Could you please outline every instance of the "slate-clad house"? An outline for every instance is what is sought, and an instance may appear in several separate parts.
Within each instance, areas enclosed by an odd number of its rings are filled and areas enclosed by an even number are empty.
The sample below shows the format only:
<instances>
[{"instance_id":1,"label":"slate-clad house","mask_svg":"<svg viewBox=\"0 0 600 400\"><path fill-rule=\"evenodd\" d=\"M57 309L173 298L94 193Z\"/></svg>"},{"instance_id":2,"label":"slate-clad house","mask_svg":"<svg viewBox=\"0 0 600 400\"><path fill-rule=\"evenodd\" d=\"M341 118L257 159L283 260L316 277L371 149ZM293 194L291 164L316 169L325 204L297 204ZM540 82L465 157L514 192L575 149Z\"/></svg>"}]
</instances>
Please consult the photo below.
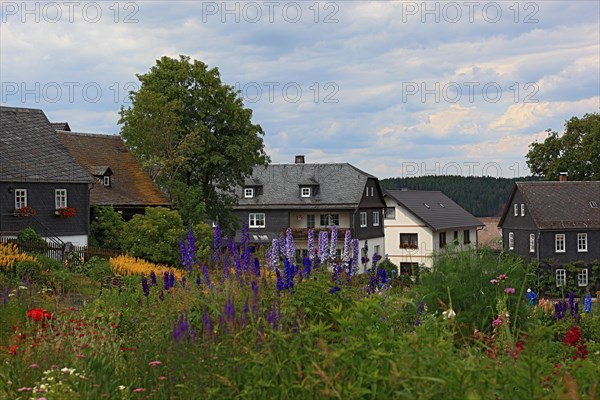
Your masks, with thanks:
<instances>
[{"instance_id":1,"label":"slate-clad house","mask_svg":"<svg viewBox=\"0 0 600 400\"><path fill-rule=\"evenodd\" d=\"M431 268L435 254L451 244L461 248L477 246L477 232L484 224L441 192L437 191L389 190L383 195L386 203L385 228L385 246L388 258L399 267L402 274L413 274L416 266L420 265Z\"/></svg>"},{"instance_id":2,"label":"slate-clad house","mask_svg":"<svg viewBox=\"0 0 600 400\"><path fill-rule=\"evenodd\" d=\"M565 269L560 267L575 261L583 261L586 265L600 258L600 181L567 181L564 175L559 182L517 182L513 190L499 222L502 232L504 249L514 252L528 261L533 260L542 265L552 265L556 267L556 279L558 287L565 282ZM587 286L589 271L586 267L577 273L579 286Z\"/></svg>"},{"instance_id":3,"label":"slate-clad house","mask_svg":"<svg viewBox=\"0 0 600 400\"><path fill-rule=\"evenodd\" d=\"M254 168L252 175L237 192L239 202L234 211L242 223L248 224L251 242L268 244L288 228L292 228L297 250L301 252L308 250L307 236L308 230L312 228L315 232L315 243L320 230L330 229L331 225L337 225L339 234L338 245L338 254L342 251L344 234L347 229L351 230L353 238L359 239L361 249L367 249L366 256L371 260L373 253L384 254L383 212L385 205L379 183L377 178L347 163L304 164L304 156L297 156L294 164L273 164L266 167L259 166ZM370 268L370 260L365 267Z\"/></svg>"},{"instance_id":4,"label":"slate-clad house","mask_svg":"<svg viewBox=\"0 0 600 400\"><path fill-rule=\"evenodd\" d=\"M129 220L134 214L143 214L146 207L161 206L169 206L170 202L166 196L142 169L140 165L133 155L126 147L120 136L72 132L69 130L57 130L58 136L69 152L89 174L95 183L90 192L90 204L102 206L111 205L116 210L121 212L125 220ZM62 123L54 126L68 129L68 124Z\"/></svg>"},{"instance_id":5,"label":"slate-clad house","mask_svg":"<svg viewBox=\"0 0 600 400\"><path fill-rule=\"evenodd\" d=\"M58 137L53 127L41 110L0 106L0 237L14 237L23 229L31 227L48 240L68 242L78 245L87 245L89 229L89 190L93 180L72 157ZM74 216L65 216L62 211L75 212Z\"/></svg>"}]
</instances>

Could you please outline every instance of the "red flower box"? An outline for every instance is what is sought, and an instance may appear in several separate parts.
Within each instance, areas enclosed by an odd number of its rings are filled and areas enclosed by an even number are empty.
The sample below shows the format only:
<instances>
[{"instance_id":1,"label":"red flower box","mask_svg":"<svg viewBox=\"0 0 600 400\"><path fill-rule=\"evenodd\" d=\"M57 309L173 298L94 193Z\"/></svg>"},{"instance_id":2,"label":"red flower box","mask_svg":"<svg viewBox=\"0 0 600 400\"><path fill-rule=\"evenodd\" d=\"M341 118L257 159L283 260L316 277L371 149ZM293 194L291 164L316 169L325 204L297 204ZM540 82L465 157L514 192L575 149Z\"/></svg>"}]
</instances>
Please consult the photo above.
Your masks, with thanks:
<instances>
[{"instance_id":1,"label":"red flower box","mask_svg":"<svg viewBox=\"0 0 600 400\"><path fill-rule=\"evenodd\" d=\"M56 210L55 211L55 215L61 217L69 218L75 216L76 214L76 209L72 207L64 207Z\"/></svg>"}]
</instances>

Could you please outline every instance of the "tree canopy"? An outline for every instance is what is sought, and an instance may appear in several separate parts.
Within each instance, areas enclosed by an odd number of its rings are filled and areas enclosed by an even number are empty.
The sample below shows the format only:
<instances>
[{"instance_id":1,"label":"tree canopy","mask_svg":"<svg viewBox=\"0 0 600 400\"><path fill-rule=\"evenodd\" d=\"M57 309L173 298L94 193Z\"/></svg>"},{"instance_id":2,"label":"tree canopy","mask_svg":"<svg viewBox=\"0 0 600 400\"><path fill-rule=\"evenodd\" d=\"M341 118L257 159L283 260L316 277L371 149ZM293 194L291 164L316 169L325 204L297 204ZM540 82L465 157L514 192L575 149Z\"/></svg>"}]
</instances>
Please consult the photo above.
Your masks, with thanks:
<instances>
[{"instance_id":1,"label":"tree canopy","mask_svg":"<svg viewBox=\"0 0 600 400\"><path fill-rule=\"evenodd\" d=\"M231 207L237 200L232 192L236 185L243 185L244 179L251 174L253 165L267 164L269 159L264 150L263 131L260 125L251 123L252 110L245 108L240 97L233 87L223 84L217 67L210 69L202 62L182 55L177 59L162 56L147 74L137 74L141 84L139 90L130 92L131 107L120 109L121 135L133 153L157 183L169 193L174 205L180 210L185 223L195 224L207 217L226 227L231 220Z\"/></svg>"},{"instance_id":2,"label":"tree canopy","mask_svg":"<svg viewBox=\"0 0 600 400\"><path fill-rule=\"evenodd\" d=\"M558 180L561 172L568 172L570 180L600 180L600 115L597 113L586 114L581 118L573 117L565 123L565 131L561 136L555 131L547 129L548 137L541 143L535 142L530 145L526 157L528 165L534 175L544 176L546 180Z\"/></svg>"}]
</instances>

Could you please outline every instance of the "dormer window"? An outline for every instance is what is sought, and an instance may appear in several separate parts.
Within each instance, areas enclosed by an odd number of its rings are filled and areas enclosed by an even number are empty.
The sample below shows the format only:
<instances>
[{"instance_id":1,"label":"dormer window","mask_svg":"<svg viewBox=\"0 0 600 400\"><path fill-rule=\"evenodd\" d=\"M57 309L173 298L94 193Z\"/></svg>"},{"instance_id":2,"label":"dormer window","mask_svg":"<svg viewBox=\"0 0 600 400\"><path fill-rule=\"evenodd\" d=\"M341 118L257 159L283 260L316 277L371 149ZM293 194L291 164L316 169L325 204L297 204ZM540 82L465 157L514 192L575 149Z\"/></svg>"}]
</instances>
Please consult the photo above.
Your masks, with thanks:
<instances>
[{"instance_id":1,"label":"dormer window","mask_svg":"<svg viewBox=\"0 0 600 400\"><path fill-rule=\"evenodd\" d=\"M254 196L254 189L252 188L245 188L244 191L244 198L253 198Z\"/></svg>"},{"instance_id":2,"label":"dormer window","mask_svg":"<svg viewBox=\"0 0 600 400\"><path fill-rule=\"evenodd\" d=\"M105 175L103 178L103 183L104 187L110 187L110 177L109 175Z\"/></svg>"},{"instance_id":3,"label":"dormer window","mask_svg":"<svg viewBox=\"0 0 600 400\"><path fill-rule=\"evenodd\" d=\"M301 197L306 198L310 197L311 195L311 188L309 187L302 187L301 190Z\"/></svg>"}]
</instances>

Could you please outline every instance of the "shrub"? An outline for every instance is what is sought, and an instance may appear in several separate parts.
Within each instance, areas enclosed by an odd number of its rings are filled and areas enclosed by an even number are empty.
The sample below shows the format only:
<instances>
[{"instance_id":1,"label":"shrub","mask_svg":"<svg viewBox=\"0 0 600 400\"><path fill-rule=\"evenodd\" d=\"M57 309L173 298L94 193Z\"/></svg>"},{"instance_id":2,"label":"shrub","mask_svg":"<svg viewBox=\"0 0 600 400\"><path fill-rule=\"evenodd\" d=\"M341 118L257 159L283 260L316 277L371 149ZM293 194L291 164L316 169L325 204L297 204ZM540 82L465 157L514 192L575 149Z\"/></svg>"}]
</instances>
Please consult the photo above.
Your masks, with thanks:
<instances>
[{"instance_id":1,"label":"shrub","mask_svg":"<svg viewBox=\"0 0 600 400\"><path fill-rule=\"evenodd\" d=\"M90 225L90 245L104 248L117 249L122 249L122 234L125 224L121 214L114 210L112 206L94 206L92 209L92 221Z\"/></svg>"},{"instance_id":2,"label":"shrub","mask_svg":"<svg viewBox=\"0 0 600 400\"><path fill-rule=\"evenodd\" d=\"M43 269L41 264L36 260L23 260L15 262L15 269L14 273L17 278L23 279L27 279L33 283L44 283L44 278L42 274Z\"/></svg>"},{"instance_id":3,"label":"shrub","mask_svg":"<svg viewBox=\"0 0 600 400\"><path fill-rule=\"evenodd\" d=\"M31 256L24 253L20 253L17 247L14 243L7 244L7 245L0 243L0 271L8 272L12 271L15 263L21 261L28 260L32 261L36 259Z\"/></svg>"},{"instance_id":4,"label":"shrub","mask_svg":"<svg viewBox=\"0 0 600 400\"><path fill-rule=\"evenodd\" d=\"M42 246L46 246L47 244L45 240L39 235L37 233L33 228L30 227L23 230L18 234L17 238L18 242L32 244Z\"/></svg>"}]
</instances>

